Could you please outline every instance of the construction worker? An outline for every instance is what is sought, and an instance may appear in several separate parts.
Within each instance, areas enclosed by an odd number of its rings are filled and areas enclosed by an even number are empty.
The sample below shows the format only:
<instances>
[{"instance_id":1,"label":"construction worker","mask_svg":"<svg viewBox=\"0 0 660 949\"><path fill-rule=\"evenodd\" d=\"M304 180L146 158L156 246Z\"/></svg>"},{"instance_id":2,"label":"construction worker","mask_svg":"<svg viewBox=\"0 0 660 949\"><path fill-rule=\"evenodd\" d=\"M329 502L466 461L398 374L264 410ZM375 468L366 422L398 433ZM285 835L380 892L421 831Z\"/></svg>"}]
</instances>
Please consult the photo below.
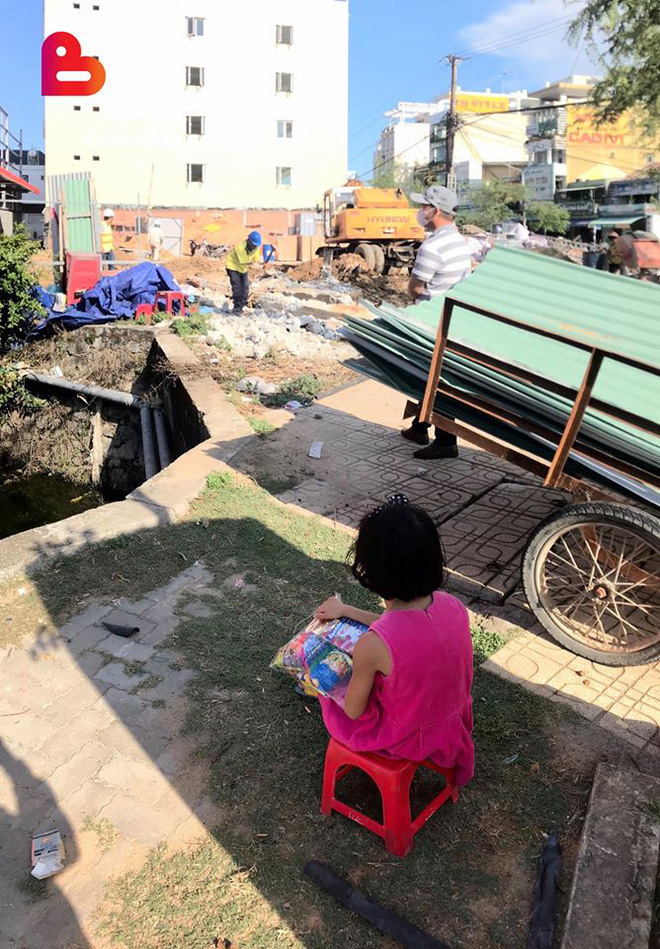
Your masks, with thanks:
<instances>
[{"instance_id":1,"label":"construction worker","mask_svg":"<svg viewBox=\"0 0 660 949\"><path fill-rule=\"evenodd\" d=\"M159 221L153 221L150 226L148 232L149 256L154 262L158 262L163 240L163 236L161 224Z\"/></svg>"},{"instance_id":2,"label":"construction worker","mask_svg":"<svg viewBox=\"0 0 660 949\"><path fill-rule=\"evenodd\" d=\"M609 273L620 273L622 265L622 258L617 247L617 241L621 235L614 229L608 236L607 260Z\"/></svg>"},{"instance_id":3,"label":"construction worker","mask_svg":"<svg viewBox=\"0 0 660 949\"><path fill-rule=\"evenodd\" d=\"M459 232L455 223L455 209L458 203L458 197L455 191L442 186L431 186L422 194L411 194L411 201L421 205L417 220L430 234L419 249L408 287L408 293L415 303L440 297L471 273L472 267L470 249L465 239ZM415 419L411 427L402 431L403 437L423 447L413 453L415 458L426 460L453 458L458 456L457 437L439 428L435 428L435 440L429 444L429 424Z\"/></svg>"},{"instance_id":4,"label":"construction worker","mask_svg":"<svg viewBox=\"0 0 660 949\"><path fill-rule=\"evenodd\" d=\"M112 228L112 221L114 218L114 213L112 209L106 208L103 213L103 219L101 227L101 250L102 262L106 265L108 270L114 270L115 253L114 250L114 238Z\"/></svg>"},{"instance_id":5,"label":"construction worker","mask_svg":"<svg viewBox=\"0 0 660 949\"><path fill-rule=\"evenodd\" d=\"M261 234L255 230L250 233L246 240L234 246L226 258L226 267L231 286L234 307L233 311L234 315L239 315L247 304L249 296L249 268L259 261L259 249L262 243Z\"/></svg>"}]
</instances>

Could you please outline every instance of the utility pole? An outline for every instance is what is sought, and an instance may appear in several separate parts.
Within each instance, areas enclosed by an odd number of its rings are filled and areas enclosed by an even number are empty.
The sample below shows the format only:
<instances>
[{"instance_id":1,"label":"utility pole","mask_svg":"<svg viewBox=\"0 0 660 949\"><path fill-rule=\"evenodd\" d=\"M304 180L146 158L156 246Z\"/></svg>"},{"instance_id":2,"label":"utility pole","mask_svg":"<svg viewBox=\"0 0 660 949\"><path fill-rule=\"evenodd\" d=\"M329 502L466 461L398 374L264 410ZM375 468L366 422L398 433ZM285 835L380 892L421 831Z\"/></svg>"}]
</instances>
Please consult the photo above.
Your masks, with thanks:
<instances>
[{"instance_id":1,"label":"utility pole","mask_svg":"<svg viewBox=\"0 0 660 949\"><path fill-rule=\"evenodd\" d=\"M449 62L451 69L450 106L446 122L446 185L449 186L452 179L454 152L455 135L457 126L456 107L456 95L457 73L458 63L464 61L464 58L456 55L448 55L445 59Z\"/></svg>"}]
</instances>

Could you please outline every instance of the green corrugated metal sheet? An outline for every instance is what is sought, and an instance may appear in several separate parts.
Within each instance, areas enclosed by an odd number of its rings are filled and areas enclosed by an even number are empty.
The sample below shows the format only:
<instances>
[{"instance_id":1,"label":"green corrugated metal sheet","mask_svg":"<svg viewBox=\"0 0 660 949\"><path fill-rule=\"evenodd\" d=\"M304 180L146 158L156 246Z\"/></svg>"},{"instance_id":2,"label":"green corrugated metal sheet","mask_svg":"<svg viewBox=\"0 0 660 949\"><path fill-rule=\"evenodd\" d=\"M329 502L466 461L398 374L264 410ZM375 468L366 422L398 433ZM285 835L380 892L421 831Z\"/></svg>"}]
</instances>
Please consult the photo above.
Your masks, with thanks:
<instances>
[{"instance_id":1,"label":"green corrugated metal sheet","mask_svg":"<svg viewBox=\"0 0 660 949\"><path fill-rule=\"evenodd\" d=\"M621 277L518 249L495 247L481 266L466 280L457 285L448 295L453 300L468 303L597 348L656 366L660 366L660 334L657 329L660 313L660 286Z\"/></svg>"},{"instance_id":2,"label":"green corrugated metal sheet","mask_svg":"<svg viewBox=\"0 0 660 949\"><path fill-rule=\"evenodd\" d=\"M67 222L67 252L95 253L94 228L93 230L90 188L90 179L78 178L64 179L63 188Z\"/></svg>"},{"instance_id":3,"label":"green corrugated metal sheet","mask_svg":"<svg viewBox=\"0 0 660 949\"><path fill-rule=\"evenodd\" d=\"M594 271L523 251L495 249L477 271L451 292L451 297L520 321L525 326L511 326L456 305L452 317L449 341L460 342L479 353L535 373L540 377L578 390L588 363L589 352L529 331L534 325L606 351L660 365L660 335L655 328L660 318L660 287ZM444 300L440 298L401 310L383 303L380 308L370 307L377 318L373 322L348 318L348 338L374 366L365 373L380 378L416 398L423 392ZM572 400L531 383L520 381L454 353L446 354L441 378L458 389L514 412L555 432L557 442L572 409ZM660 439L591 407L584 417L576 448L596 448L610 457L613 465L627 461L656 474L660 471ZM605 356L593 397L641 417L660 423L660 376ZM471 409L446 396L438 396L436 408L454 413L459 419L493 433L502 426L480 410ZM518 428L508 440L539 454L539 443ZM568 469L577 472L580 462L574 456Z\"/></svg>"}]
</instances>

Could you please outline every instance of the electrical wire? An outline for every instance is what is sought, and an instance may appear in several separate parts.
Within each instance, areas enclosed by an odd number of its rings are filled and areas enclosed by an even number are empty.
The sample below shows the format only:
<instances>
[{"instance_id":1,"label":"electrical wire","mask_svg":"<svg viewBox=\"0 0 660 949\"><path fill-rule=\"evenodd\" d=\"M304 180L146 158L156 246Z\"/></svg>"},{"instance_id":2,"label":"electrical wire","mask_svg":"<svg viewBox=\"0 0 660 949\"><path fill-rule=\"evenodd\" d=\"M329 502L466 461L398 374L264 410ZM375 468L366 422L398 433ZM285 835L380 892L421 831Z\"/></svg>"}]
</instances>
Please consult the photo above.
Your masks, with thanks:
<instances>
[{"instance_id":1,"label":"electrical wire","mask_svg":"<svg viewBox=\"0 0 660 949\"><path fill-rule=\"evenodd\" d=\"M570 16L562 16L511 34L502 37L494 43L488 43L476 44L462 51L459 55L471 53L473 57L494 53L506 48L518 45L563 29L567 22L574 19ZM369 128L382 117L383 112L392 100L391 97L377 113L372 113L375 117L349 136L349 142ZM415 80L415 84L425 82L440 64L436 62L429 68L419 80ZM356 159L352 157L351 162ZM550 28L547 32L545 28Z\"/></svg>"}]
</instances>

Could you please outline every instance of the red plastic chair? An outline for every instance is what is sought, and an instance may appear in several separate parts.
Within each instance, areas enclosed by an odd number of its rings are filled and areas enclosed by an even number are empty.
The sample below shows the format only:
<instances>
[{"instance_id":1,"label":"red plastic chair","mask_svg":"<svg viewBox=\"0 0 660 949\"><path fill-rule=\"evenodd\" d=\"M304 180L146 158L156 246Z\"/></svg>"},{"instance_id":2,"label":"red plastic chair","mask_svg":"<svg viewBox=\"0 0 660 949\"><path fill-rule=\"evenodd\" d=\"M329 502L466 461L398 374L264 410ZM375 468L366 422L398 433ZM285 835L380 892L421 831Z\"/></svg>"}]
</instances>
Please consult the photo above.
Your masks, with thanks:
<instances>
[{"instance_id":1,"label":"red plastic chair","mask_svg":"<svg viewBox=\"0 0 660 949\"><path fill-rule=\"evenodd\" d=\"M454 784L454 770L441 768L430 761L418 762L390 759L375 754L353 752L331 737L327 748L324 771L321 813L328 815L335 811L351 819L384 839L386 848L391 853L400 857L408 855L413 847L414 837L431 816L450 798L454 802L458 801L459 791ZM375 781L381 794L383 807L383 825L360 812L335 797L336 783L354 767L360 768ZM413 822L410 807L410 788L415 774L419 767L426 767L444 776L447 785Z\"/></svg>"},{"instance_id":2,"label":"red plastic chair","mask_svg":"<svg viewBox=\"0 0 660 949\"><path fill-rule=\"evenodd\" d=\"M147 325L151 325L153 320L154 306L150 304L143 304L145 303L137 305L133 319L137 321L140 317L144 316Z\"/></svg>"},{"instance_id":3,"label":"red plastic chair","mask_svg":"<svg viewBox=\"0 0 660 949\"><path fill-rule=\"evenodd\" d=\"M179 316L185 317L185 299L183 293L179 291L157 291L154 306L155 311L158 312L159 308L159 304L162 300L166 305L166 312L171 315L174 315L173 305L175 301L179 301Z\"/></svg>"},{"instance_id":4,"label":"red plastic chair","mask_svg":"<svg viewBox=\"0 0 660 949\"><path fill-rule=\"evenodd\" d=\"M101 277L101 256L97 254L77 254L66 252L66 278L67 304L70 306L76 303L78 298L86 291L94 287Z\"/></svg>"}]
</instances>

